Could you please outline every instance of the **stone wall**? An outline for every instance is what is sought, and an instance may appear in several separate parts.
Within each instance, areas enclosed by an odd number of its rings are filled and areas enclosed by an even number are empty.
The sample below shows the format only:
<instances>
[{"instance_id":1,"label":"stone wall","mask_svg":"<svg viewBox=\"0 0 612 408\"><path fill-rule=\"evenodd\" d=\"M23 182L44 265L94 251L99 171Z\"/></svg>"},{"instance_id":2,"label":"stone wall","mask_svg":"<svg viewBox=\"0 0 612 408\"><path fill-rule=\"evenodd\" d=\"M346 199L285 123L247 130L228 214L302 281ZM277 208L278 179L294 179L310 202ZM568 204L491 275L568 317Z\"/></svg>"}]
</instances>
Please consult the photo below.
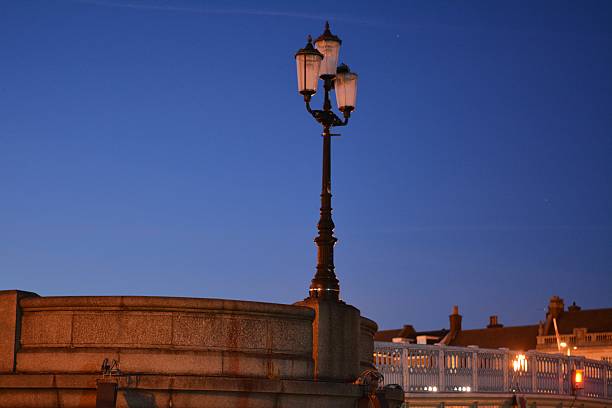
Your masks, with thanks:
<instances>
[{"instance_id":1,"label":"stone wall","mask_svg":"<svg viewBox=\"0 0 612 408\"><path fill-rule=\"evenodd\" d=\"M117 407L207 407L278 408L289 407L352 408L365 391L363 387L352 383L362 367L369 367L375 323L360 317L357 309L344 303L302 306L214 299L143 297L40 297L32 292L0 291L0 407L95 407L97 385L100 381L117 383ZM120 371L109 377L102 378L101 365L104 359L116 360ZM404 395L396 390L388 390L392 408L401 404ZM326 374L317 380L316 360L321 359L319 369Z\"/></svg>"}]
</instances>

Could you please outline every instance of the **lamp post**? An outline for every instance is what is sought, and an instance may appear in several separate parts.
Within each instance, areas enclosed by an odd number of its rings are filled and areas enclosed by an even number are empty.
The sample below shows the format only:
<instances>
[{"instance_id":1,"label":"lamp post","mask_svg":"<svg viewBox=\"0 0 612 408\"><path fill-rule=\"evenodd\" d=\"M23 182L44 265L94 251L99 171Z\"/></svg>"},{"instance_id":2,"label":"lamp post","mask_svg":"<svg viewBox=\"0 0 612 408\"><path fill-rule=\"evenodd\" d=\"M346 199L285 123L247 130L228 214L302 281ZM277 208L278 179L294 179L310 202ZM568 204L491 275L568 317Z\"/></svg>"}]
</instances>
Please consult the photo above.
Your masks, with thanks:
<instances>
[{"instance_id":1,"label":"lamp post","mask_svg":"<svg viewBox=\"0 0 612 408\"><path fill-rule=\"evenodd\" d=\"M332 219L331 195L331 145L331 127L346 126L352 112L355 108L356 96L357 74L353 73L345 64L337 66L341 40L330 32L329 22L326 24L324 33L315 40L316 49L312 43L312 39L309 35L307 45L295 54L297 68L298 88L299 93L303 95L306 108L313 118L323 126L323 163L320 217L317 227L318 235L314 240L317 247L317 269L309 290L309 297L339 300L339 284L334 271L333 250L337 240L334 236L333 231L335 226ZM319 79L323 82L324 93L323 106L321 110L312 109L310 104L312 96L316 93ZM330 97L331 91L335 91L338 108L343 113L343 120L333 112Z\"/></svg>"},{"instance_id":2,"label":"lamp post","mask_svg":"<svg viewBox=\"0 0 612 408\"><path fill-rule=\"evenodd\" d=\"M519 353L512 362L513 376L511 386L511 391L515 393L516 391L520 392L520 378L522 374L528 370L527 359L525 355L521 353Z\"/></svg>"},{"instance_id":3,"label":"lamp post","mask_svg":"<svg viewBox=\"0 0 612 408\"><path fill-rule=\"evenodd\" d=\"M511 386L511 390L513 394L510 405L514 408L523 408L527 405L524 397L519 397L515 394L520 391L520 376L528 370L528 365L526 355L519 353L512 362L512 366L514 373L512 382Z\"/></svg>"}]
</instances>

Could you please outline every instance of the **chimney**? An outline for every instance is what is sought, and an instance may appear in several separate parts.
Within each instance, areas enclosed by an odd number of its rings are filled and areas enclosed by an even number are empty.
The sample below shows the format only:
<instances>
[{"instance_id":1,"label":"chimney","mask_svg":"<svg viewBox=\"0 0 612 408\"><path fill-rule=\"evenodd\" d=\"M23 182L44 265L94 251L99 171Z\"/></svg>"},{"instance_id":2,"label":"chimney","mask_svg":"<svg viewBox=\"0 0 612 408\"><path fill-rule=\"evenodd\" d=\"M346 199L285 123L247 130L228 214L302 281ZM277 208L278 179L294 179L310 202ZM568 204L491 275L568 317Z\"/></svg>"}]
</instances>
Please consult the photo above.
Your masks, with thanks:
<instances>
[{"instance_id":1,"label":"chimney","mask_svg":"<svg viewBox=\"0 0 612 408\"><path fill-rule=\"evenodd\" d=\"M581 310L581 307L577 305L575 301L568 307L568 311L571 312L576 312Z\"/></svg>"},{"instance_id":2,"label":"chimney","mask_svg":"<svg viewBox=\"0 0 612 408\"><path fill-rule=\"evenodd\" d=\"M553 319L558 319L561 314L564 310L564 301L560 297L555 295L556 296L551 297L546 315L546 323L544 329L544 335L549 335L554 334L553 329L554 326Z\"/></svg>"},{"instance_id":3,"label":"chimney","mask_svg":"<svg viewBox=\"0 0 612 408\"><path fill-rule=\"evenodd\" d=\"M540 320L538 327L538 336L544 336L544 323L541 321Z\"/></svg>"},{"instance_id":4,"label":"chimney","mask_svg":"<svg viewBox=\"0 0 612 408\"><path fill-rule=\"evenodd\" d=\"M564 310L564 301L560 297L555 295L551 298L549 302L548 311L547 315L550 315L551 318L558 318L560 315Z\"/></svg>"},{"instance_id":5,"label":"chimney","mask_svg":"<svg viewBox=\"0 0 612 408\"><path fill-rule=\"evenodd\" d=\"M493 315L488 319L490 319L489 324L487 327L488 328L500 328L504 326L498 322L498 317L497 315Z\"/></svg>"},{"instance_id":6,"label":"chimney","mask_svg":"<svg viewBox=\"0 0 612 408\"><path fill-rule=\"evenodd\" d=\"M396 343L413 343L415 338L416 338L416 332L412 325L404 325L402 329L400 331L396 336L392 338L392 342Z\"/></svg>"},{"instance_id":7,"label":"chimney","mask_svg":"<svg viewBox=\"0 0 612 408\"><path fill-rule=\"evenodd\" d=\"M450 326L450 333L452 338L456 337L456 336L461 330L461 325L462 317L459 313L458 305L454 305L456 306L453 306L453 313L449 316Z\"/></svg>"}]
</instances>

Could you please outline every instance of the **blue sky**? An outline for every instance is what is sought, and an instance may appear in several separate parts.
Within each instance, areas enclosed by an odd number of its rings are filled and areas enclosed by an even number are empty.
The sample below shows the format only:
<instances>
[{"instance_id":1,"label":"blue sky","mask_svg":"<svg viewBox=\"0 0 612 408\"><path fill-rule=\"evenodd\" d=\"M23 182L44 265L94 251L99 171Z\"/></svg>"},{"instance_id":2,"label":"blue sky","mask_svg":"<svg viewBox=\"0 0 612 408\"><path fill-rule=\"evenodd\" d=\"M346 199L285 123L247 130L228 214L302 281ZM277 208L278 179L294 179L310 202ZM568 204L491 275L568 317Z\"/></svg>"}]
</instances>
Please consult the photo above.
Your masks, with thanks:
<instances>
[{"instance_id":1,"label":"blue sky","mask_svg":"<svg viewBox=\"0 0 612 408\"><path fill-rule=\"evenodd\" d=\"M489 314L498 314L503 324L528 324L542 318L549 297L556 294L589 308L612 306L612 3L604 1L568 2L563 1L229 2L129 0L0 0L0 272L2 287L34 291L42 295L150 295L228 298L289 303L305 298L314 271L321 168L321 130L306 112L297 91L293 56L308 34L319 35L326 18L343 41L340 59L360 75L357 107L350 125L333 142L333 208L337 229L336 266L343 298L385 328L411 323L421 330L445 327L452 304L459 304L467 328L486 325Z\"/></svg>"}]
</instances>

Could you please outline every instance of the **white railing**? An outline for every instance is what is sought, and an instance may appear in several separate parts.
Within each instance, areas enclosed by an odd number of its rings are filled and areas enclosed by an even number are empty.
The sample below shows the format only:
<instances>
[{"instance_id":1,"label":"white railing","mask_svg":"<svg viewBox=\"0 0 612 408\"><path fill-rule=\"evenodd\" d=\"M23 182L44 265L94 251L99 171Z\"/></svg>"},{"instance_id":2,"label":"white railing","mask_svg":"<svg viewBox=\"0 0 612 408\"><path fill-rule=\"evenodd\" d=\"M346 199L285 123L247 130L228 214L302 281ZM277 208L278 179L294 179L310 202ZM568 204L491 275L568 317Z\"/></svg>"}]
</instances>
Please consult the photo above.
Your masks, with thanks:
<instances>
[{"instance_id":1,"label":"white railing","mask_svg":"<svg viewBox=\"0 0 612 408\"><path fill-rule=\"evenodd\" d=\"M400 384L406 393L434 393L438 392L453 393L475 392L484 393L507 393L511 392L566 395L572 395L571 372L575 369L583 369L585 380L584 389L576 391L579 396L603 399L612 399L612 364L604 361L591 360L580 357L549 354L532 351L524 353L524 359L514 371L513 362L523 353L501 349L482 349L475 347L453 347L433 345L422 345L401 343L375 342L374 357L374 364L384 377L384 384Z\"/></svg>"},{"instance_id":2,"label":"white railing","mask_svg":"<svg viewBox=\"0 0 612 408\"><path fill-rule=\"evenodd\" d=\"M578 346L583 345L612 344L612 332L602 332L600 333L585 333L584 335L580 336L576 334L561 334L558 341L567 343L569 345L574 345ZM557 338L554 334L550 336L537 336L537 342L538 346L545 346L557 347Z\"/></svg>"}]
</instances>

